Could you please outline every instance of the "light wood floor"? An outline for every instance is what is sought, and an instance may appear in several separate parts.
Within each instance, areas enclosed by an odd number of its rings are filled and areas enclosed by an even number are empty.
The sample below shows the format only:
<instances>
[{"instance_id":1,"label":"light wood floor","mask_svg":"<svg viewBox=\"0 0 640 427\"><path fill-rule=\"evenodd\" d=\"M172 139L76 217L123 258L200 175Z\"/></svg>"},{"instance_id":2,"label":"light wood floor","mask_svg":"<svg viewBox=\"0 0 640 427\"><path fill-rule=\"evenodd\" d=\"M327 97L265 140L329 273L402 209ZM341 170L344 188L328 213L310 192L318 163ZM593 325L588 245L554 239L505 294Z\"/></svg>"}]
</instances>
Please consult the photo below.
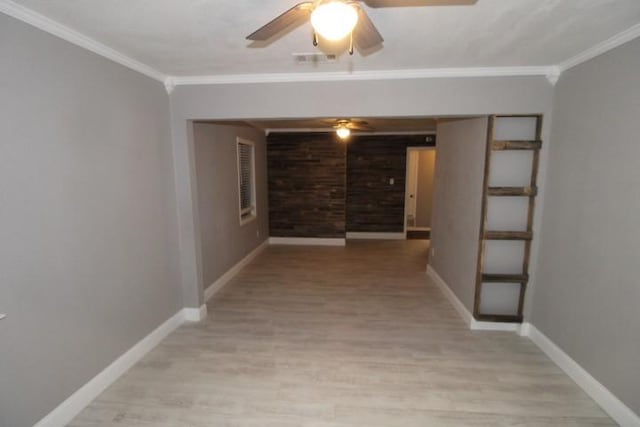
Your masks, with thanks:
<instances>
[{"instance_id":1,"label":"light wood floor","mask_svg":"<svg viewBox=\"0 0 640 427\"><path fill-rule=\"evenodd\" d=\"M72 422L70 426L222 426L335 427L358 426L602 426L615 424L582 391L527 339L508 332L472 332L467 330L452 307L424 274L428 241L350 242L346 248L271 246L221 291L208 305L209 317L206 322L182 326L107 390Z\"/></svg>"}]
</instances>

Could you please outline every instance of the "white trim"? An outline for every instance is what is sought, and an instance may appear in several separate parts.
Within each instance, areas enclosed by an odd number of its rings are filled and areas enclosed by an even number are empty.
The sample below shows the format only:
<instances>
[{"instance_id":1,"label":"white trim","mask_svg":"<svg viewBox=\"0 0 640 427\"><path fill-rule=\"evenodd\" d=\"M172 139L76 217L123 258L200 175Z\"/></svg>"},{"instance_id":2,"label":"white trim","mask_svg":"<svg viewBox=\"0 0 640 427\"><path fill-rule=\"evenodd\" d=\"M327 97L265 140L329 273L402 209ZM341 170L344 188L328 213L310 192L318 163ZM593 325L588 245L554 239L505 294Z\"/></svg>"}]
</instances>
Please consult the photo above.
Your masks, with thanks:
<instances>
[{"instance_id":1,"label":"white trim","mask_svg":"<svg viewBox=\"0 0 640 427\"><path fill-rule=\"evenodd\" d=\"M199 322L207 318L207 306L204 304L197 308L184 308L183 311L184 316L184 320L188 322Z\"/></svg>"},{"instance_id":2,"label":"white trim","mask_svg":"<svg viewBox=\"0 0 640 427\"><path fill-rule=\"evenodd\" d=\"M37 423L33 427L59 427L67 424L110 385L114 382L179 326L183 323L185 315L184 310L182 309L141 340L80 388Z\"/></svg>"},{"instance_id":3,"label":"white trim","mask_svg":"<svg viewBox=\"0 0 640 427\"><path fill-rule=\"evenodd\" d=\"M170 77L166 77L163 83L164 83L164 85L168 95L172 95L171 94L175 88L175 84L172 78Z\"/></svg>"},{"instance_id":4,"label":"white trim","mask_svg":"<svg viewBox=\"0 0 640 427\"><path fill-rule=\"evenodd\" d=\"M636 38L640 37L640 22L606 40L593 46L578 54L558 64L557 67L560 73L605 53L615 48Z\"/></svg>"},{"instance_id":5,"label":"white trim","mask_svg":"<svg viewBox=\"0 0 640 427\"><path fill-rule=\"evenodd\" d=\"M11 0L0 0L0 12L97 54L163 83L169 95L176 85L197 85L292 82L335 81L420 79L431 78L450 78L528 76L544 76L554 85L562 72L602 54L640 36L640 24L635 25L592 47L556 65L534 66L480 67L357 71L353 72L330 72L243 74L191 76L169 76L94 39Z\"/></svg>"},{"instance_id":6,"label":"white trim","mask_svg":"<svg viewBox=\"0 0 640 427\"><path fill-rule=\"evenodd\" d=\"M271 133L331 133L335 132L335 129L331 127L325 128L269 128L265 129L265 133L267 136Z\"/></svg>"},{"instance_id":7,"label":"white trim","mask_svg":"<svg viewBox=\"0 0 640 427\"><path fill-rule=\"evenodd\" d=\"M490 322L478 321L474 319L471 313L455 294L432 266L428 264L427 269L427 274L440 289L453 306L470 330L499 331L520 332L521 325L517 323L497 322Z\"/></svg>"},{"instance_id":8,"label":"white trim","mask_svg":"<svg viewBox=\"0 0 640 427\"><path fill-rule=\"evenodd\" d=\"M164 82L167 76L155 69L83 34L47 17L10 0L0 0L0 12L10 16L39 29L85 49L147 76L157 81Z\"/></svg>"},{"instance_id":9,"label":"white trim","mask_svg":"<svg viewBox=\"0 0 640 427\"><path fill-rule=\"evenodd\" d=\"M553 66L549 68L549 71L546 76L545 76L551 85L554 86L556 85L559 79L562 72L562 70L557 66Z\"/></svg>"},{"instance_id":10,"label":"white trim","mask_svg":"<svg viewBox=\"0 0 640 427\"><path fill-rule=\"evenodd\" d=\"M346 239L342 238L318 238L296 237L269 237L268 244L279 245L298 245L321 246L346 246Z\"/></svg>"},{"instance_id":11,"label":"white trim","mask_svg":"<svg viewBox=\"0 0 640 427\"><path fill-rule=\"evenodd\" d=\"M499 322L494 322L478 321L473 319L469 327L471 330L494 331L500 331L520 333L519 332L521 328L521 323Z\"/></svg>"},{"instance_id":12,"label":"white trim","mask_svg":"<svg viewBox=\"0 0 640 427\"><path fill-rule=\"evenodd\" d=\"M436 78L494 77L515 76L546 76L550 70L549 66L515 67L480 67L458 68L414 69L390 70L379 70L344 72L273 73L261 74L242 74L198 76L176 76L172 78L174 85L203 85L226 84L259 83L315 82L334 81L392 80Z\"/></svg>"},{"instance_id":13,"label":"white trim","mask_svg":"<svg viewBox=\"0 0 640 427\"><path fill-rule=\"evenodd\" d=\"M351 135L352 137L365 136L374 136L397 135L436 135L436 130L425 130L423 131L352 131ZM271 133L331 133L335 132L335 128L268 128L264 130L267 136Z\"/></svg>"},{"instance_id":14,"label":"white trim","mask_svg":"<svg viewBox=\"0 0 640 427\"><path fill-rule=\"evenodd\" d=\"M405 240L406 238L405 234L401 232L400 233L388 232L346 232L346 239L369 239L392 240Z\"/></svg>"},{"instance_id":15,"label":"white trim","mask_svg":"<svg viewBox=\"0 0 640 427\"><path fill-rule=\"evenodd\" d=\"M528 332L527 336L554 362L570 377L594 400L613 418L615 422L624 427L640 427L640 416L636 414L567 354L559 347L532 324L527 324L526 328Z\"/></svg>"},{"instance_id":16,"label":"white trim","mask_svg":"<svg viewBox=\"0 0 640 427\"><path fill-rule=\"evenodd\" d=\"M464 305L446 283L433 267L429 264L427 267L427 274L440 289L458 313L466 325L470 326L471 322L474 320L471 314Z\"/></svg>"},{"instance_id":17,"label":"white trim","mask_svg":"<svg viewBox=\"0 0 640 427\"><path fill-rule=\"evenodd\" d=\"M263 251L269 244L269 240L262 241L263 242L227 271L213 283L205 289L204 293L205 301L209 301L213 296L216 293L230 280Z\"/></svg>"},{"instance_id":18,"label":"white trim","mask_svg":"<svg viewBox=\"0 0 640 427\"><path fill-rule=\"evenodd\" d=\"M352 136L370 136L401 135L406 135L425 136L436 135L436 130L432 130L412 131L356 131L352 133ZM431 147L435 149L435 146ZM429 148L428 146L423 148Z\"/></svg>"},{"instance_id":19,"label":"white trim","mask_svg":"<svg viewBox=\"0 0 640 427\"><path fill-rule=\"evenodd\" d=\"M256 219L258 214L257 210L256 195L257 190L256 185L255 150L255 143L251 140L240 137L236 137L236 141L237 157L236 161L238 182L238 191L239 221L241 226L242 226ZM242 207L242 193L241 178L242 172L240 169L240 146L242 145L250 147L250 192L250 207L243 210Z\"/></svg>"},{"instance_id":20,"label":"white trim","mask_svg":"<svg viewBox=\"0 0 640 427\"><path fill-rule=\"evenodd\" d=\"M529 336L531 332L531 323L527 322L523 322L520 329L519 334L521 336L525 337L529 337Z\"/></svg>"}]
</instances>

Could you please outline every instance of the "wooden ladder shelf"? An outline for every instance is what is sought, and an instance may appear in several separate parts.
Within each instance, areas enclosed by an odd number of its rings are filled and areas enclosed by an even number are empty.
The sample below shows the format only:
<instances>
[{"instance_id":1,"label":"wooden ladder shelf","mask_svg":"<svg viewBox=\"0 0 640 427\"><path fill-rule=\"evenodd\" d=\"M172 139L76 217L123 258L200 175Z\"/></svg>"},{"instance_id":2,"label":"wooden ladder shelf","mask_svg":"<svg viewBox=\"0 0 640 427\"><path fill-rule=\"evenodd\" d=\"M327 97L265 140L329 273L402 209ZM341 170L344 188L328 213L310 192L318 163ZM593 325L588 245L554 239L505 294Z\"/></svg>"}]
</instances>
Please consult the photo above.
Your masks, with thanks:
<instances>
[{"instance_id":1,"label":"wooden ladder shelf","mask_svg":"<svg viewBox=\"0 0 640 427\"><path fill-rule=\"evenodd\" d=\"M538 193L537 180L540 151L542 144L541 138L542 120L542 115L502 116L497 115L489 117L482 204L482 216L479 237L479 247L474 307L474 318L480 321L509 322L521 323L523 319L523 312L526 290L529 279L529 266L533 233L533 223L535 208L535 199ZM492 166L492 153L505 150L532 150L532 164L530 182L528 186L489 186ZM515 231L491 230L487 229L488 202L490 197L528 197L528 203L526 226L526 230ZM493 240L521 241L524 245L524 253L522 263L522 270L520 274L490 274L483 272L487 242ZM483 292L484 283L498 283L507 286L520 285L517 314L498 314L481 312L481 304ZM505 117L523 117L536 119L535 140L495 140L494 135L496 120Z\"/></svg>"}]
</instances>

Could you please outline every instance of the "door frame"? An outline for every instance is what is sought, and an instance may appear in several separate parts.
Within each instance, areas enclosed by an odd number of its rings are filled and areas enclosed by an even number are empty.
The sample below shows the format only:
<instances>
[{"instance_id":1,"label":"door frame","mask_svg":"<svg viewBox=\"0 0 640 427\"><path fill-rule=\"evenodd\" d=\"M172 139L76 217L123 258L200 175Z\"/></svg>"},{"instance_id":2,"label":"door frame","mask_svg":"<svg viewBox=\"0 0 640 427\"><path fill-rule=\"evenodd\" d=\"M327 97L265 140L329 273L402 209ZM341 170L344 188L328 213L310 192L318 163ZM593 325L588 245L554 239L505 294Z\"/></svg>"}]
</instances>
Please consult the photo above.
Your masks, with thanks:
<instances>
[{"instance_id":1,"label":"door frame","mask_svg":"<svg viewBox=\"0 0 640 427\"><path fill-rule=\"evenodd\" d=\"M407 237L407 224L408 202L409 178L410 151L422 151L435 150L438 148L435 146L409 146L406 148L405 175L404 205L403 215L404 219L404 231L405 241ZM418 177L419 170L416 174ZM416 204L417 202L417 194L416 196ZM437 163L437 156L436 161Z\"/></svg>"}]
</instances>

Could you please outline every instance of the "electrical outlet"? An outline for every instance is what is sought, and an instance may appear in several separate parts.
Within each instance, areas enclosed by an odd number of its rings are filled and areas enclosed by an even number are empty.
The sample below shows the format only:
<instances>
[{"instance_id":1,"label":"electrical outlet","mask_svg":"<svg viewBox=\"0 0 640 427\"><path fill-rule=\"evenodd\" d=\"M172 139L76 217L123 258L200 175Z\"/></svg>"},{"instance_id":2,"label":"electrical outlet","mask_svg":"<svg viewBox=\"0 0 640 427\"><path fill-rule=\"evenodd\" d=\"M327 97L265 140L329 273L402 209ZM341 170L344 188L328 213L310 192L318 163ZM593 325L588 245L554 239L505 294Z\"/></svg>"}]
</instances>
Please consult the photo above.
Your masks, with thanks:
<instances>
[{"instance_id":1,"label":"electrical outlet","mask_svg":"<svg viewBox=\"0 0 640 427\"><path fill-rule=\"evenodd\" d=\"M258 229L256 232L256 237L259 238L260 236L260 232Z\"/></svg>"},{"instance_id":2,"label":"electrical outlet","mask_svg":"<svg viewBox=\"0 0 640 427\"><path fill-rule=\"evenodd\" d=\"M395 181L394 178L390 178L389 180L389 184L392 185L394 185Z\"/></svg>"},{"instance_id":3,"label":"electrical outlet","mask_svg":"<svg viewBox=\"0 0 640 427\"><path fill-rule=\"evenodd\" d=\"M431 248L431 258L435 257L435 248Z\"/></svg>"}]
</instances>

